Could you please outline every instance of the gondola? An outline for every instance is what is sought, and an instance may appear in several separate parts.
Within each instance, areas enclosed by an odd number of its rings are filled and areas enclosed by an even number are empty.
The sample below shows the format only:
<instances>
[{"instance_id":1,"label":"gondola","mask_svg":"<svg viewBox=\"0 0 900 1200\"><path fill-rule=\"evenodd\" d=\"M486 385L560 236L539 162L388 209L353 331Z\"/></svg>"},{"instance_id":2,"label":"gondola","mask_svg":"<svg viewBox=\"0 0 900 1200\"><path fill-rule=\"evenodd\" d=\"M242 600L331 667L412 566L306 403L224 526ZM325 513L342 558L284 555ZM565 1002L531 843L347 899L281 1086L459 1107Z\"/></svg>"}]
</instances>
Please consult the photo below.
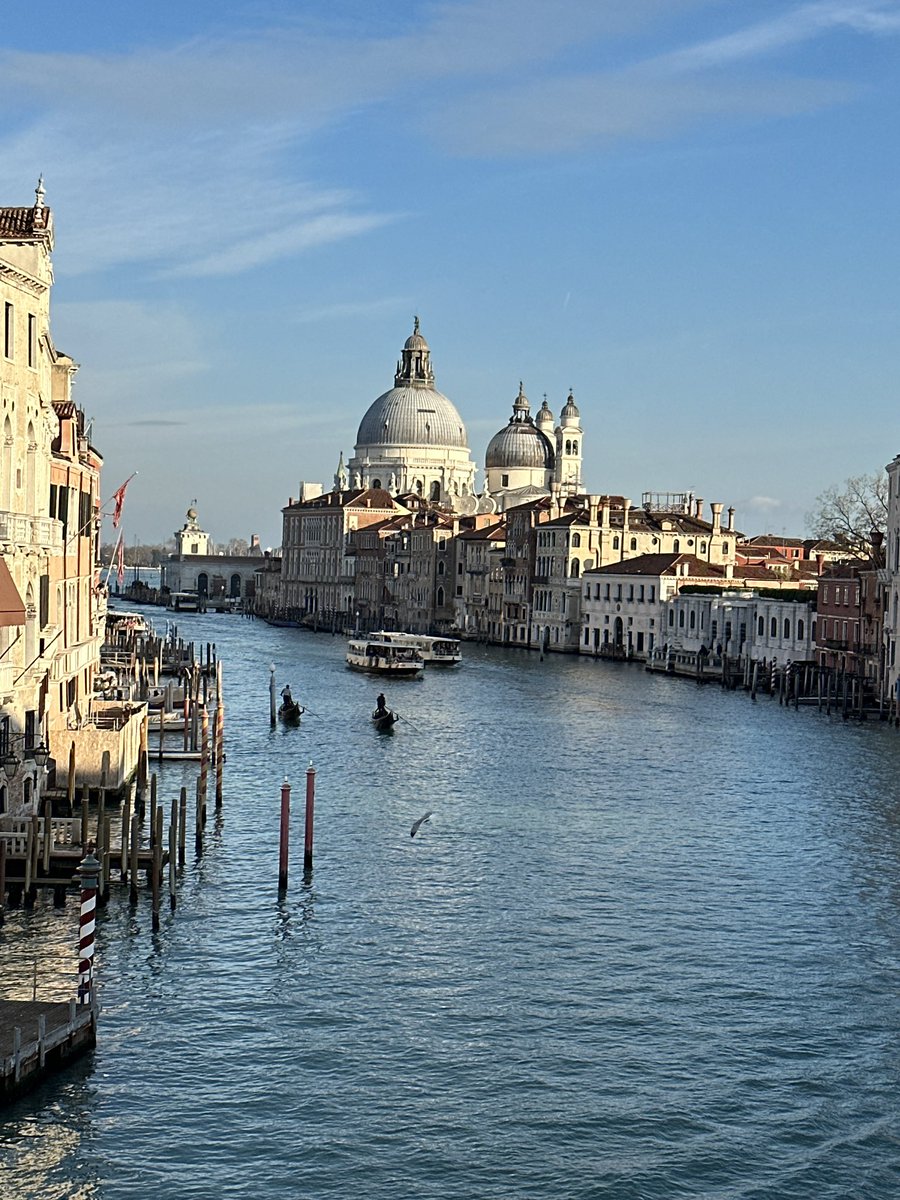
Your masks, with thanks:
<instances>
[{"instance_id":1,"label":"gondola","mask_svg":"<svg viewBox=\"0 0 900 1200\"><path fill-rule=\"evenodd\" d=\"M381 710L375 709L372 714L372 721L377 731L382 732L390 731L398 718L397 714L390 710Z\"/></svg>"},{"instance_id":2,"label":"gondola","mask_svg":"<svg viewBox=\"0 0 900 1200\"><path fill-rule=\"evenodd\" d=\"M279 717L287 724L299 724L302 714L305 710L300 704L293 700L289 701L283 701L278 710Z\"/></svg>"}]
</instances>

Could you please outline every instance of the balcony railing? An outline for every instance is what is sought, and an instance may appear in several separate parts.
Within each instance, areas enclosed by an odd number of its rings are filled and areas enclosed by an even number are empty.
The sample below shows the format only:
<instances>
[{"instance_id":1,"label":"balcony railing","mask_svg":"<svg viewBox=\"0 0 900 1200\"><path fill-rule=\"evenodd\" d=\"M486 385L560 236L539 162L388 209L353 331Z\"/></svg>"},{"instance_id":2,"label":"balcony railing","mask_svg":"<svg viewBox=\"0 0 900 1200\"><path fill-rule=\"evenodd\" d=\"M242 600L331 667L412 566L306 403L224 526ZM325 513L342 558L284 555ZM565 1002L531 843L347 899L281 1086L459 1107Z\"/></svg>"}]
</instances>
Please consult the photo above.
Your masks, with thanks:
<instances>
[{"instance_id":1,"label":"balcony railing","mask_svg":"<svg viewBox=\"0 0 900 1200\"><path fill-rule=\"evenodd\" d=\"M53 518L18 514L0 510L0 544L10 548L17 546L48 549L51 553L61 553L63 549L63 527L61 522Z\"/></svg>"}]
</instances>

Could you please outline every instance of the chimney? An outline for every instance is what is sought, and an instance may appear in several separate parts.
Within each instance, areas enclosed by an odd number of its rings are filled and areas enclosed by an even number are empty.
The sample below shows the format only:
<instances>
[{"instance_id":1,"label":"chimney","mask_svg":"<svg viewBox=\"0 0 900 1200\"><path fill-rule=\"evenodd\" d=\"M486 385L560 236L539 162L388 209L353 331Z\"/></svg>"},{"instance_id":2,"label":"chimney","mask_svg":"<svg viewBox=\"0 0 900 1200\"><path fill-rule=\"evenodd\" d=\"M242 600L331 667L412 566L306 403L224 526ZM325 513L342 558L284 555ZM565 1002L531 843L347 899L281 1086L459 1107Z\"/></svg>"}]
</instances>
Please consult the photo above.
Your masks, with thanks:
<instances>
[{"instance_id":1,"label":"chimney","mask_svg":"<svg viewBox=\"0 0 900 1200\"><path fill-rule=\"evenodd\" d=\"M560 491L560 484L556 481L551 481L550 488L550 494L551 504L550 508L551 514L551 520L557 519L561 514Z\"/></svg>"},{"instance_id":2,"label":"chimney","mask_svg":"<svg viewBox=\"0 0 900 1200\"><path fill-rule=\"evenodd\" d=\"M629 524L629 513L631 505L630 499L623 499L623 536L628 532Z\"/></svg>"},{"instance_id":3,"label":"chimney","mask_svg":"<svg viewBox=\"0 0 900 1200\"><path fill-rule=\"evenodd\" d=\"M825 569L825 563L826 561L824 553L819 553L816 555L817 575L822 575Z\"/></svg>"},{"instance_id":4,"label":"chimney","mask_svg":"<svg viewBox=\"0 0 900 1200\"><path fill-rule=\"evenodd\" d=\"M734 532L734 520L735 510L733 506L730 506L727 511L728 513L728 521L727 530L730 534Z\"/></svg>"},{"instance_id":5,"label":"chimney","mask_svg":"<svg viewBox=\"0 0 900 1200\"><path fill-rule=\"evenodd\" d=\"M721 533L721 518L723 507L723 503L712 503L711 506L713 535Z\"/></svg>"},{"instance_id":6,"label":"chimney","mask_svg":"<svg viewBox=\"0 0 900 1200\"><path fill-rule=\"evenodd\" d=\"M610 526L610 499L608 495L604 495L602 501L602 509L601 526L604 530L608 530Z\"/></svg>"},{"instance_id":7,"label":"chimney","mask_svg":"<svg viewBox=\"0 0 900 1200\"><path fill-rule=\"evenodd\" d=\"M598 495L588 495L589 519L589 523L591 527L596 527L597 523L600 498Z\"/></svg>"},{"instance_id":8,"label":"chimney","mask_svg":"<svg viewBox=\"0 0 900 1200\"><path fill-rule=\"evenodd\" d=\"M695 517L698 519L703 519L703 510L704 502L703 498L696 498L695 503Z\"/></svg>"},{"instance_id":9,"label":"chimney","mask_svg":"<svg viewBox=\"0 0 900 1200\"><path fill-rule=\"evenodd\" d=\"M734 567L732 562L726 563L724 568L725 572L725 578L732 581L734 574Z\"/></svg>"},{"instance_id":10,"label":"chimney","mask_svg":"<svg viewBox=\"0 0 900 1200\"><path fill-rule=\"evenodd\" d=\"M251 552L260 548L260 540L258 534L251 534L250 539L250 548Z\"/></svg>"}]
</instances>

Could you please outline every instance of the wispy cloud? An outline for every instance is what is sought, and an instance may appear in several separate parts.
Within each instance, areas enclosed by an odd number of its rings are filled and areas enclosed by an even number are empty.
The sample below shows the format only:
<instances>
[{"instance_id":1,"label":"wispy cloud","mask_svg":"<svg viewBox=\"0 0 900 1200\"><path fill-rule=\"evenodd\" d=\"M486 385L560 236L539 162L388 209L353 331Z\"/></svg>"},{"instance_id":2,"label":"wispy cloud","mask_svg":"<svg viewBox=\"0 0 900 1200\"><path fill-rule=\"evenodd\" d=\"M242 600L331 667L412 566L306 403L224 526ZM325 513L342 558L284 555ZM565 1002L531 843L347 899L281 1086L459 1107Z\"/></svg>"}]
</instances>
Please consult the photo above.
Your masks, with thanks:
<instances>
[{"instance_id":1,"label":"wispy cloud","mask_svg":"<svg viewBox=\"0 0 900 1200\"><path fill-rule=\"evenodd\" d=\"M695 70L713 67L720 67L774 53L842 28L848 28L860 33L882 35L900 33L900 12L893 0L883 3L860 0L823 0L796 7L772 19L750 25L731 34L706 41L677 51L657 60L657 65L679 70Z\"/></svg>"}]
</instances>

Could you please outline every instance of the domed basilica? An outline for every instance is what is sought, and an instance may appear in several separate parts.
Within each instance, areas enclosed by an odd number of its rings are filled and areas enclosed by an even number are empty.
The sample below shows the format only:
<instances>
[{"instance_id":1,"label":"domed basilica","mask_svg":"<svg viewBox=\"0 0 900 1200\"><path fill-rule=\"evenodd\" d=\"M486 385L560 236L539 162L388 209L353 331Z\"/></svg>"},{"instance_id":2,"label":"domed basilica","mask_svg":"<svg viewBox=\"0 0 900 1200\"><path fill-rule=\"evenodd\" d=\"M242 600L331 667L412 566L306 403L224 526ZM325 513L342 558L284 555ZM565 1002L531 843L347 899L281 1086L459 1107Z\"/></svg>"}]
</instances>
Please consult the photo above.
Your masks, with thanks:
<instances>
[{"instance_id":1,"label":"domed basilica","mask_svg":"<svg viewBox=\"0 0 900 1200\"><path fill-rule=\"evenodd\" d=\"M567 495L582 491L581 471L583 433L578 409L571 392L556 425L546 399L534 420L521 383L509 423L490 440L485 457L485 485L483 495L476 495L476 467L471 458L465 427L453 403L436 389L430 349L415 318L413 334L406 341L395 373L394 387L374 400L360 423L354 454L345 468L342 456L335 479L335 487L383 488L395 496L412 493L461 513L501 511L557 490Z\"/></svg>"}]
</instances>

